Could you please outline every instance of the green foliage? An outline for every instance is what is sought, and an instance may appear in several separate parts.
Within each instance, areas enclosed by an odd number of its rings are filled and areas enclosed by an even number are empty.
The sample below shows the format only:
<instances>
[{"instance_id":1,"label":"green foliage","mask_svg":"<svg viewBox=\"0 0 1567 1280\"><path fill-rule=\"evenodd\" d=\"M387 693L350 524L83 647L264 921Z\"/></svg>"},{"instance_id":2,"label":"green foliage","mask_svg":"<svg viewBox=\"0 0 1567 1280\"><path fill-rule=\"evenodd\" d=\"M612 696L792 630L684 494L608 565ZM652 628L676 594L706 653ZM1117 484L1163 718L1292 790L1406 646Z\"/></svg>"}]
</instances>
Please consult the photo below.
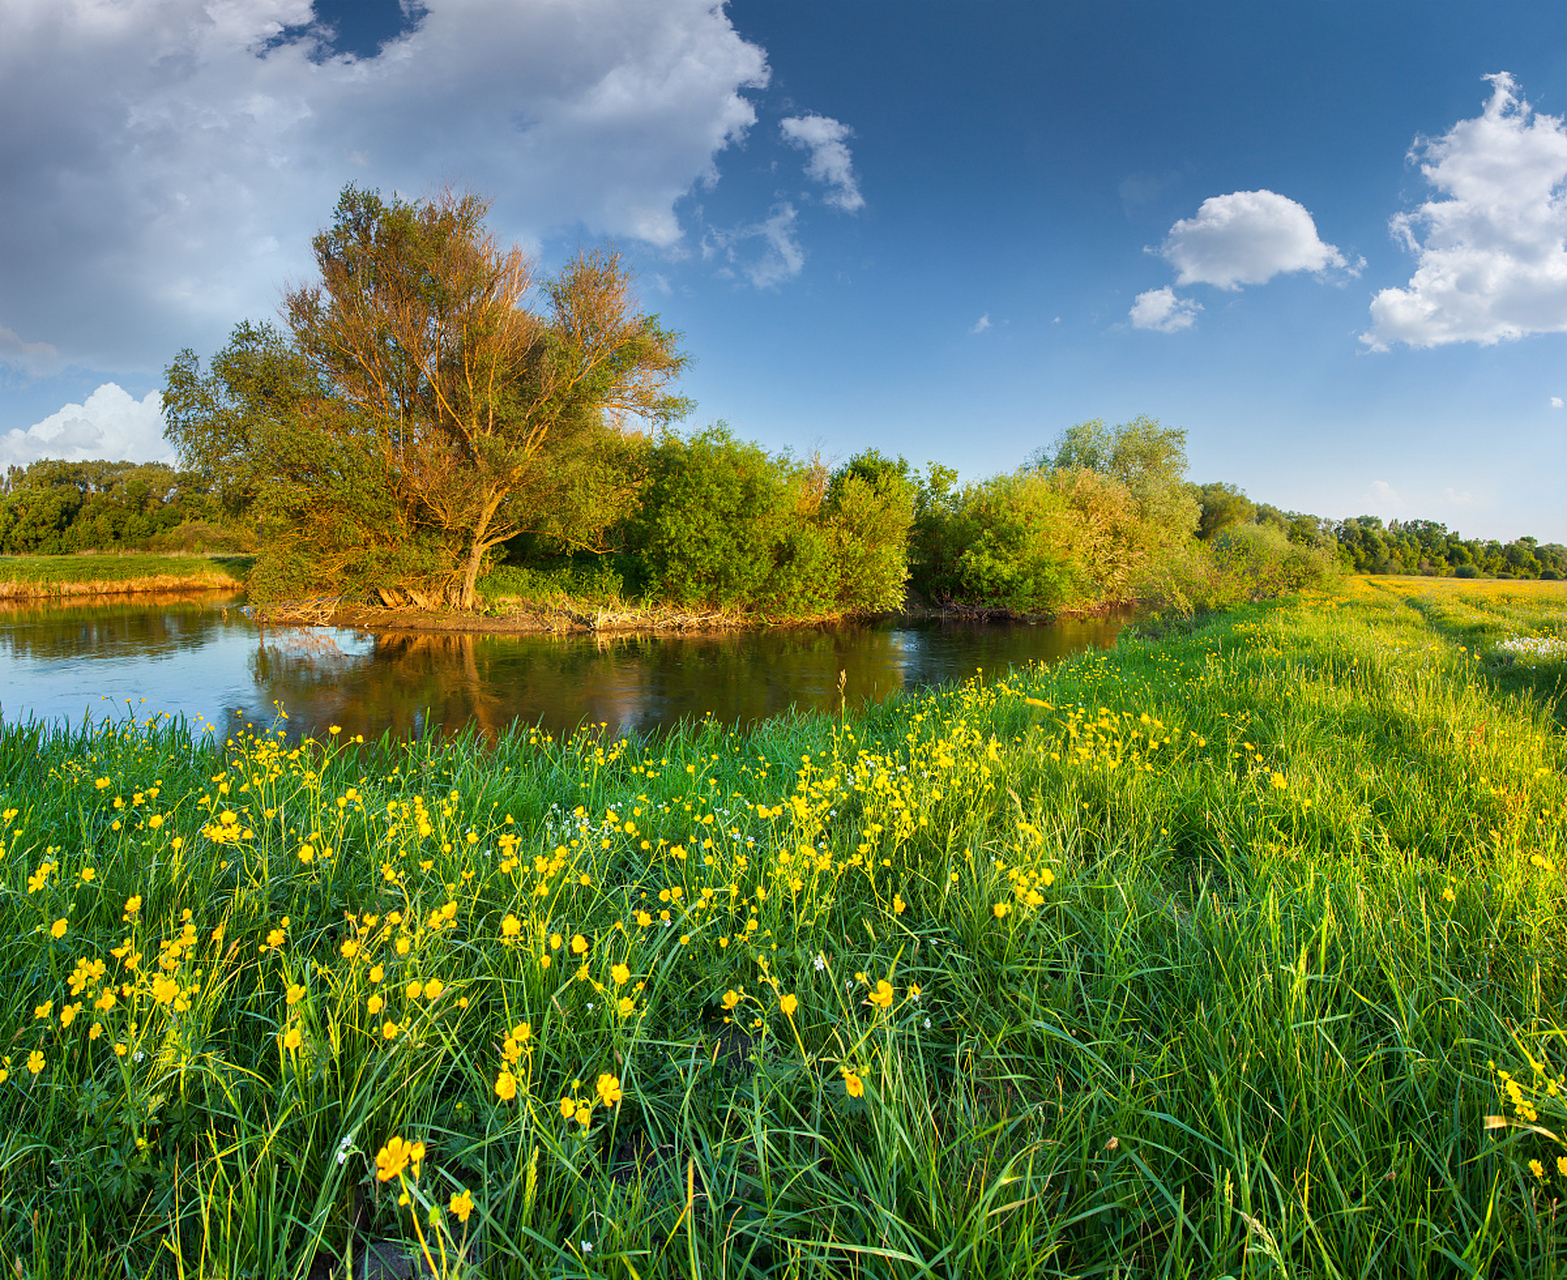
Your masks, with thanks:
<instances>
[{"instance_id":1,"label":"green foliage","mask_svg":"<svg viewBox=\"0 0 1567 1280\"><path fill-rule=\"evenodd\" d=\"M908 534L913 517L914 487L904 460L890 460L873 451L858 456L830 477L818 462L803 464L786 455L770 456L754 444L739 441L721 424L687 438L669 435L653 449L642 517L631 539L649 566L652 595L666 603L749 609L772 615L802 616L883 611L901 606Z\"/></svg>"},{"instance_id":2,"label":"green foliage","mask_svg":"<svg viewBox=\"0 0 1567 1280\"><path fill-rule=\"evenodd\" d=\"M831 476L824 519L828 543L826 552L835 580L834 606L849 613L876 613L902 608L908 574L908 544L914 517L917 478L904 458L889 459L873 449L855 456Z\"/></svg>"},{"instance_id":3,"label":"green foliage","mask_svg":"<svg viewBox=\"0 0 1567 1280\"><path fill-rule=\"evenodd\" d=\"M1197 523L1198 508L1184 481L1184 434L1142 417L1112 429L1099 420L1070 427L1052 449L1039 451L1021 471L954 489L952 473L932 466L918 494L912 547L917 587L939 602L1024 614L1090 606L1126 598L1156 559L1180 557Z\"/></svg>"},{"instance_id":4,"label":"green foliage","mask_svg":"<svg viewBox=\"0 0 1567 1280\"><path fill-rule=\"evenodd\" d=\"M1243 523L1226 526L1207 542L1193 541L1176 553L1166 554L1151 564L1144 580L1146 596L1180 613L1206 612L1245 602L1257 601L1329 584L1339 573L1337 558L1332 549L1295 544L1274 524Z\"/></svg>"},{"instance_id":5,"label":"green foliage","mask_svg":"<svg viewBox=\"0 0 1567 1280\"><path fill-rule=\"evenodd\" d=\"M621 557L589 556L578 558L561 558L539 565L501 565L489 571L478 583L479 595L487 602L506 600L545 606L567 605L611 608L626 603L626 579L613 561Z\"/></svg>"},{"instance_id":6,"label":"green foliage","mask_svg":"<svg viewBox=\"0 0 1567 1280\"><path fill-rule=\"evenodd\" d=\"M791 460L772 458L756 445L736 440L723 423L686 438L671 434L655 446L638 541L650 565L654 595L673 602L741 606L765 600L789 521L789 508L810 497L801 491L808 480Z\"/></svg>"},{"instance_id":7,"label":"green foliage","mask_svg":"<svg viewBox=\"0 0 1567 1280\"><path fill-rule=\"evenodd\" d=\"M1231 525L1251 522L1258 516L1257 506L1236 486L1222 481L1196 486L1195 495L1200 503L1201 511L1197 536L1205 541L1211 539L1221 530Z\"/></svg>"},{"instance_id":8,"label":"green foliage","mask_svg":"<svg viewBox=\"0 0 1567 1280\"><path fill-rule=\"evenodd\" d=\"M166 549L191 535L175 533L181 525L203 523L215 512L201 475L159 463L140 464L120 461L69 462L45 459L24 468L12 467L0 489L0 555L59 554L90 550ZM243 546L243 535L208 524L204 549L232 549Z\"/></svg>"},{"instance_id":9,"label":"green foliage","mask_svg":"<svg viewBox=\"0 0 1567 1280\"><path fill-rule=\"evenodd\" d=\"M1156 419L1141 415L1129 422L1110 428L1100 419L1069 427L1050 450L1036 452L1031 464L1037 469L1064 471L1087 470L1106 475L1125 486L1136 501L1141 519L1162 545L1178 544L1197 531L1201 509L1184 477L1187 466L1184 429L1163 428Z\"/></svg>"},{"instance_id":10,"label":"green foliage","mask_svg":"<svg viewBox=\"0 0 1567 1280\"><path fill-rule=\"evenodd\" d=\"M956 540L962 547L952 571L952 596L976 607L1024 613L1048 612L1073 597L1078 564L1066 554L1072 528L1070 505L1044 475L1024 473L1002 476L965 489Z\"/></svg>"},{"instance_id":11,"label":"green foliage","mask_svg":"<svg viewBox=\"0 0 1567 1280\"><path fill-rule=\"evenodd\" d=\"M1341 521L1331 528L1349 566L1356 572L1444 576L1466 566L1474 570L1469 576L1559 579L1567 575L1567 546L1540 543L1527 535L1507 544L1477 539L1466 540L1439 522L1422 520L1392 521L1385 525L1379 517L1364 515Z\"/></svg>"}]
</instances>

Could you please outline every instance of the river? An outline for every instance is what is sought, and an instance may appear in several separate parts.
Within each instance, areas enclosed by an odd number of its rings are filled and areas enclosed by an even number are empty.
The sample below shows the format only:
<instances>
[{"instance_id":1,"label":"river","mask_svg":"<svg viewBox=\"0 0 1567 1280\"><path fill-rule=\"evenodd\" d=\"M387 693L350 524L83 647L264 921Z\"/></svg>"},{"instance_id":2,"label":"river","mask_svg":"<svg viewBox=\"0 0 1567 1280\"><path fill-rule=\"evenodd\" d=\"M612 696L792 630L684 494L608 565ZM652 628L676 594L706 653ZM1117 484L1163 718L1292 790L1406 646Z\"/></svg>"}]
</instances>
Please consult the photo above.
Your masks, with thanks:
<instances>
[{"instance_id":1,"label":"river","mask_svg":"<svg viewBox=\"0 0 1567 1280\"><path fill-rule=\"evenodd\" d=\"M650 731L709 714L721 722L747 724L797 708L838 710L840 673L849 704L1071 653L1112 643L1125 618L1096 618L1035 625L892 621L718 633L596 636L434 635L307 627L258 629L231 595L123 598L111 603L0 605L0 721L67 721L170 713L230 734L245 725L286 727L290 738L323 734L334 724L348 734L413 736L471 728L490 735L519 720L561 735L589 722L615 734Z\"/></svg>"}]
</instances>

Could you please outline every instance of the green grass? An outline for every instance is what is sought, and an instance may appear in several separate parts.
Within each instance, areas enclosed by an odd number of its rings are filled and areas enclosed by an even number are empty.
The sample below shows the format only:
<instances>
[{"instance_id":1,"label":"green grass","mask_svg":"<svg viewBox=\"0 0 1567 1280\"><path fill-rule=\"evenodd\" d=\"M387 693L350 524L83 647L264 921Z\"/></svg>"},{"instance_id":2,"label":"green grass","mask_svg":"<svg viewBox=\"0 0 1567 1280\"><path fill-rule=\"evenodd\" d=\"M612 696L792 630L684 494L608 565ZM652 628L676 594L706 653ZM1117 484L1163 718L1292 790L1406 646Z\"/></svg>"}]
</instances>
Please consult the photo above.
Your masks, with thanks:
<instances>
[{"instance_id":1,"label":"green grass","mask_svg":"<svg viewBox=\"0 0 1567 1280\"><path fill-rule=\"evenodd\" d=\"M165 590L181 586L208 587L241 586L254 557L228 554L207 555L176 553L105 553L88 555L26 556L0 557L0 598L41 595L92 594L131 590Z\"/></svg>"},{"instance_id":2,"label":"green grass","mask_svg":"<svg viewBox=\"0 0 1567 1280\"><path fill-rule=\"evenodd\" d=\"M650 741L516 734L496 742L285 743L265 735L210 749L170 722L0 731L6 861L0 895L0 960L13 996L0 1010L9 1077L0 1087L0 1263L17 1275L301 1276L377 1239L398 1239L454 1274L570 1276L1551 1276L1563 1267L1563 1032L1563 737L1549 707L1440 619L1389 592L1327 603L1251 607L1170 635L837 719L803 716L736 733L707 722ZM423 1164L380 1181L374 1161L393 1136L426 1144ZM464 1189L475 1207L464 1227L448 1205Z\"/></svg>"}]
</instances>

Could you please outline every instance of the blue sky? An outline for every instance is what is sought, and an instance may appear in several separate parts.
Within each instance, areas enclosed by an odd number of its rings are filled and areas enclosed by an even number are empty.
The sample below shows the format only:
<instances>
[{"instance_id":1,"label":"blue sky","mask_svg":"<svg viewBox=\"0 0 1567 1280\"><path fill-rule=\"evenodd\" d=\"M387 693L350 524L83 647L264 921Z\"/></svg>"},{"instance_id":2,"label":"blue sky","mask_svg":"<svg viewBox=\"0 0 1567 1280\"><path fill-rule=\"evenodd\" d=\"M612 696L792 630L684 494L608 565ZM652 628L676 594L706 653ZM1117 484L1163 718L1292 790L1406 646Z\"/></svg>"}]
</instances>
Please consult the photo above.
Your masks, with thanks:
<instances>
[{"instance_id":1,"label":"blue sky","mask_svg":"<svg viewBox=\"0 0 1567 1280\"><path fill-rule=\"evenodd\" d=\"M1187 430L1192 479L1237 482L1256 499L1321 514L1437 519L1472 536L1567 541L1567 126L1567 8L1541 4L1013 4L666 0L433 0L411 13L387 2L127 0L113 10L82 0L9 0L0 18L0 213L11 233L0 257L0 457L157 455L159 371L182 345L209 355L237 319L273 315L282 282L308 272L308 239L347 180L416 194L451 180L492 195L492 226L557 265L573 247L610 236L639 270L643 303L686 334L696 426L718 419L768 446L841 458L869 446L957 466L967 479L1012 467L1075 421L1150 415Z\"/></svg>"}]
</instances>

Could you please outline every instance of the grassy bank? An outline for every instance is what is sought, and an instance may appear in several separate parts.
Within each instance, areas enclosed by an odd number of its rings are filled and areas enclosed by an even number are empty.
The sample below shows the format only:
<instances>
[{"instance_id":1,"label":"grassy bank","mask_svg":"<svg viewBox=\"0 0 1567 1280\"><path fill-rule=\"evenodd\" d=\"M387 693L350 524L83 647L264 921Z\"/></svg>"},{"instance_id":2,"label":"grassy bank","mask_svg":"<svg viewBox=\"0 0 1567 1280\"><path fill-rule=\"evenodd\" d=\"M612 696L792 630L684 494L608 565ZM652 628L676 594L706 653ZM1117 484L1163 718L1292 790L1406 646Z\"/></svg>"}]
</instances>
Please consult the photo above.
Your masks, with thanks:
<instances>
[{"instance_id":1,"label":"grassy bank","mask_svg":"<svg viewBox=\"0 0 1567 1280\"><path fill-rule=\"evenodd\" d=\"M14 996L0 1011L0 1261L17 1275L299 1275L392 1247L427 1255L431 1269L494 1275L1329 1276L1554 1275L1567 1256L1556 1204L1567 1188L1563 895L1566 743L1543 682L1519 684L1512 638L1557 636L1559 597L1515 604L1486 630L1463 610L1398 581L1318 604L1257 607L1069 661L835 720L803 717L736 734L709 723L645 743L518 734L495 745L307 743L295 750L265 735L208 749L166 722L75 733L0 729L5 855L0 957Z\"/></svg>"},{"instance_id":2,"label":"grassy bank","mask_svg":"<svg viewBox=\"0 0 1567 1280\"><path fill-rule=\"evenodd\" d=\"M0 557L0 600L42 599L67 597L242 588L253 557L234 555L205 555L174 553L105 553L88 555L24 556Z\"/></svg>"}]
</instances>

